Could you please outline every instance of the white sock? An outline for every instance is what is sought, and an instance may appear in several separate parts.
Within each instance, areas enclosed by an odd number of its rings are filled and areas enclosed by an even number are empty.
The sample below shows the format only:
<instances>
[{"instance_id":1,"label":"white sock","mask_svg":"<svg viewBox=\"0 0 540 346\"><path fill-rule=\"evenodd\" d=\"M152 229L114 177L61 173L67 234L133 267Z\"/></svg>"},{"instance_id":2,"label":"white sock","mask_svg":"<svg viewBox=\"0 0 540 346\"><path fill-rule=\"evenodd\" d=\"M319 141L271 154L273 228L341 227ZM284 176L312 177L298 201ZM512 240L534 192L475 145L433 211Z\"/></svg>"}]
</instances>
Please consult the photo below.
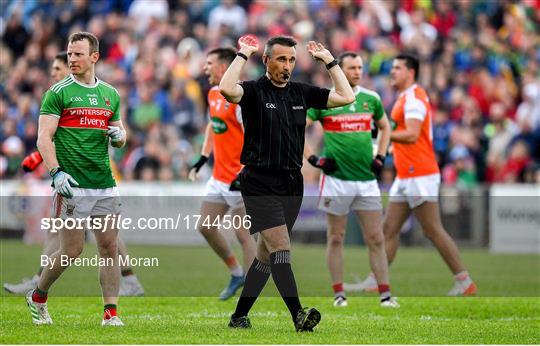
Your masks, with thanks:
<instances>
[{"instance_id":1,"label":"white sock","mask_svg":"<svg viewBox=\"0 0 540 346\"><path fill-rule=\"evenodd\" d=\"M238 265L236 266L230 270L232 275L235 276L244 276L244 272L242 267Z\"/></svg>"},{"instance_id":2,"label":"white sock","mask_svg":"<svg viewBox=\"0 0 540 346\"><path fill-rule=\"evenodd\" d=\"M461 285L470 285L472 282L472 280L469 275L467 271L462 271L462 272L455 274L454 277L455 281Z\"/></svg>"}]
</instances>

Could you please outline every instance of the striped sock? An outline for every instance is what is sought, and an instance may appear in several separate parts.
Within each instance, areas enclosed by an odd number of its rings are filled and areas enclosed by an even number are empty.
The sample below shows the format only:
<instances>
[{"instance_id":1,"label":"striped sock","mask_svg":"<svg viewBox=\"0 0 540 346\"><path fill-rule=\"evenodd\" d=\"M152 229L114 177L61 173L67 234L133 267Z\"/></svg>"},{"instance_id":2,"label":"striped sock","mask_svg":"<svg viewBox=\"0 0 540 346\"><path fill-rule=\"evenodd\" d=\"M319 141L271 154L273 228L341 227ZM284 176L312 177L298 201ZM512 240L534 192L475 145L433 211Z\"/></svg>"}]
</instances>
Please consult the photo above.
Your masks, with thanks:
<instances>
[{"instance_id":1,"label":"striped sock","mask_svg":"<svg viewBox=\"0 0 540 346\"><path fill-rule=\"evenodd\" d=\"M280 250L270 254L271 264L271 274L275 284L280 294L291 314L292 320L295 321L297 314L302 308L298 295L298 293L294 275L290 263L290 250Z\"/></svg>"},{"instance_id":2,"label":"striped sock","mask_svg":"<svg viewBox=\"0 0 540 346\"><path fill-rule=\"evenodd\" d=\"M383 302L389 300L390 300L391 296L390 287L388 284L380 284L379 286L378 284L378 289L380 296L380 301Z\"/></svg>"},{"instance_id":3,"label":"striped sock","mask_svg":"<svg viewBox=\"0 0 540 346\"><path fill-rule=\"evenodd\" d=\"M117 305L115 304L106 304L104 307L104 315L103 319L106 320L110 319L115 316L117 316Z\"/></svg>"},{"instance_id":4,"label":"striped sock","mask_svg":"<svg viewBox=\"0 0 540 346\"><path fill-rule=\"evenodd\" d=\"M36 287L32 294L32 301L36 303L46 303L48 297L48 293L47 291L43 291Z\"/></svg>"},{"instance_id":5,"label":"striped sock","mask_svg":"<svg viewBox=\"0 0 540 346\"><path fill-rule=\"evenodd\" d=\"M255 258L252 263L250 268L247 273L244 286L236 307L233 317L238 318L247 315L269 279L271 271L270 265L264 263Z\"/></svg>"}]
</instances>

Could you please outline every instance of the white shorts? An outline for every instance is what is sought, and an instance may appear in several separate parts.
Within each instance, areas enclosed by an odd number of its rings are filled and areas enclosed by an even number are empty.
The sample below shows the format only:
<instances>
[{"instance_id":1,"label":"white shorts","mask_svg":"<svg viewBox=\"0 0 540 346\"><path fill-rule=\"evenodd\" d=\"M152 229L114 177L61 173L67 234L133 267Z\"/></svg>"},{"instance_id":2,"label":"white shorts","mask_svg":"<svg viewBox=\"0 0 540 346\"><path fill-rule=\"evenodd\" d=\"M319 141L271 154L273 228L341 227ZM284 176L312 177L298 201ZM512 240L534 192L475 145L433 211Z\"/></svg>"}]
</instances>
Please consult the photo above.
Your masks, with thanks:
<instances>
[{"instance_id":1,"label":"white shorts","mask_svg":"<svg viewBox=\"0 0 540 346\"><path fill-rule=\"evenodd\" d=\"M229 191L230 185L229 185L217 180L213 177L211 177L206 184L206 188L204 201L215 203L226 204L233 210L240 208L244 206L242 197L240 191Z\"/></svg>"},{"instance_id":2,"label":"white shorts","mask_svg":"<svg viewBox=\"0 0 540 346\"><path fill-rule=\"evenodd\" d=\"M331 214L338 215L344 215L348 214L350 210L382 210L381 196L379 188L376 180L364 181L349 181L343 180L322 174L320 181L320 192L318 206L319 209Z\"/></svg>"},{"instance_id":3,"label":"white shorts","mask_svg":"<svg viewBox=\"0 0 540 346\"><path fill-rule=\"evenodd\" d=\"M411 209L416 207L427 201L434 202L438 202L439 189L441 178L439 173L416 177L402 179L396 178L389 192L389 202L408 202L409 206Z\"/></svg>"},{"instance_id":4,"label":"white shorts","mask_svg":"<svg viewBox=\"0 0 540 346\"><path fill-rule=\"evenodd\" d=\"M69 218L85 218L89 216L102 216L110 214L119 214L121 211L121 201L117 187L109 187L111 188L99 189L73 188L73 197L69 199L55 192L53 195L53 216L64 219Z\"/></svg>"}]
</instances>

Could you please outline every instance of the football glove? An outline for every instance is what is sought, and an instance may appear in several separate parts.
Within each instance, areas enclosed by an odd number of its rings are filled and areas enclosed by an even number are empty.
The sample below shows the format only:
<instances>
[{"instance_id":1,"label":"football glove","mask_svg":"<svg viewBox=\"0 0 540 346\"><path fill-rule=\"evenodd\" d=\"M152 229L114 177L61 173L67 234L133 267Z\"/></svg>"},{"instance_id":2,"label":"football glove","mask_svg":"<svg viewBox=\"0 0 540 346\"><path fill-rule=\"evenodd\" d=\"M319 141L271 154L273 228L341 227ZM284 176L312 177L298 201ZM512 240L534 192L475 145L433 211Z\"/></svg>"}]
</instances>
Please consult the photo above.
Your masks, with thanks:
<instances>
[{"instance_id":1,"label":"football glove","mask_svg":"<svg viewBox=\"0 0 540 346\"><path fill-rule=\"evenodd\" d=\"M314 167L322 169L325 174L329 174L335 172L337 169L337 165L335 160L330 158L319 157L315 155L311 155L308 159L308 162Z\"/></svg>"},{"instance_id":2,"label":"football glove","mask_svg":"<svg viewBox=\"0 0 540 346\"><path fill-rule=\"evenodd\" d=\"M57 170L52 176L53 180L53 186L56 192L65 197L69 199L73 197L73 190L72 186L76 187L79 186L78 182L69 174L61 170Z\"/></svg>"}]
</instances>

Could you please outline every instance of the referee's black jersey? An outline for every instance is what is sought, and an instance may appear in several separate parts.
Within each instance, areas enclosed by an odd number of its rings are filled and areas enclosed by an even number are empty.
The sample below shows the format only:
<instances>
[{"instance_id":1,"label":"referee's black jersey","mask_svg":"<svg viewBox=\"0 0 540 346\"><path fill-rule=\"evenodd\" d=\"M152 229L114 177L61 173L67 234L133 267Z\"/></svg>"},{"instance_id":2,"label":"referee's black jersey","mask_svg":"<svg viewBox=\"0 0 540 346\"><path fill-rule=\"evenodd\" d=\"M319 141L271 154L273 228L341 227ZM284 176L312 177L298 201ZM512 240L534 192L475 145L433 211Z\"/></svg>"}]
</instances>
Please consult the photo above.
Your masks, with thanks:
<instances>
[{"instance_id":1,"label":"referee's black jersey","mask_svg":"<svg viewBox=\"0 0 540 346\"><path fill-rule=\"evenodd\" d=\"M283 88L277 87L265 76L255 81L245 81L241 83L244 92L240 104L242 111L243 124L245 129L243 150L241 156L241 163L247 166L277 170L297 170L301 168L303 155L306 120L306 113L309 108L326 109L330 90L302 83L290 82Z\"/></svg>"}]
</instances>

